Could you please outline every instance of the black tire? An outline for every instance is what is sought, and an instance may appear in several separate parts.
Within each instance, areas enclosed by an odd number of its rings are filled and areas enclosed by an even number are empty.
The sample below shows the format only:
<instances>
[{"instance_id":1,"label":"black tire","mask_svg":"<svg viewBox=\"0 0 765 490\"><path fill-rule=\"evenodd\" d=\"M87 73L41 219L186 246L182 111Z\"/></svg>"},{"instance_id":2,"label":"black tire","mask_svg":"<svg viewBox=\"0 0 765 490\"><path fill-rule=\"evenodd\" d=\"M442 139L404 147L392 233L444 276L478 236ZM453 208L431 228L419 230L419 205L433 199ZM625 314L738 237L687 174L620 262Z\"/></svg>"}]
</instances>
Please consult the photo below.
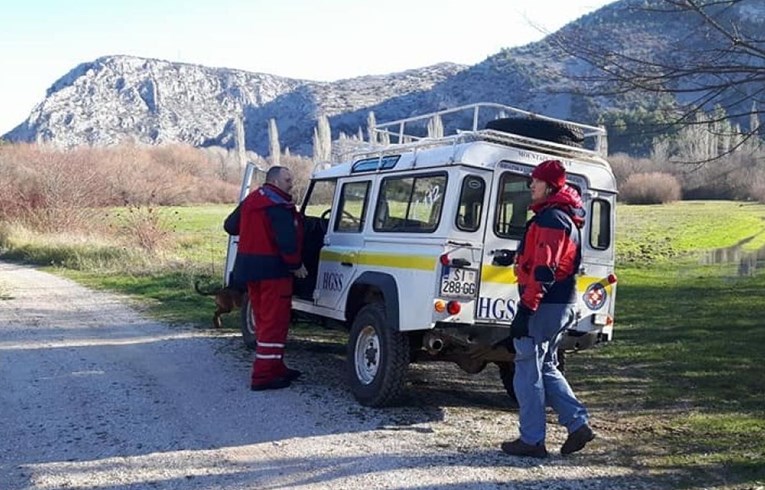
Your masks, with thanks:
<instances>
[{"instance_id":1,"label":"black tire","mask_svg":"<svg viewBox=\"0 0 765 490\"><path fill-rule=\"evenodd\" d=\"M498 367L501 381L513 405L517 405L518 403L517 397L514 391L513 380L515 370L515 366L514 362L506 362L496 362Z\"/></svg>"},{"instance_id":2,"label":"black tire","mask_svg":"<svg viewBox=\"0 0 765 490\"><path fill-rule=\"evenodd\" d=\"M248 295L245 292L240 310L241 318L241 330L243 343L248 349L253 350L257 347L257 328L255 322L254 316L250 307L250 303Z\"/></svg>"},{"instance_id":3,"label":"black tire","mask_svg":"<svg viewBox=\"0 0 765 490\"><path fill-rule=\"evenodd\" d=\"M489 121L484 128L552 142L580 148L583 146L584 138L584 134L581 128L565 123L540 119L503 118Z\"/></svg>"},{"instance_id":4,"label":"black tire","mask_svg":"<svg viewBox=\"0 0 765 490\"><path fill-rule=\"evenodd\" d=\"M394 404L403 392L410 357L408 336L387 326L384 305L380 303L372 303L363 307L355 317L350 332L347 350L347 366L350 388L357 401L363 405L373 407L380 407Z\"/></svg>"}]
</instances>

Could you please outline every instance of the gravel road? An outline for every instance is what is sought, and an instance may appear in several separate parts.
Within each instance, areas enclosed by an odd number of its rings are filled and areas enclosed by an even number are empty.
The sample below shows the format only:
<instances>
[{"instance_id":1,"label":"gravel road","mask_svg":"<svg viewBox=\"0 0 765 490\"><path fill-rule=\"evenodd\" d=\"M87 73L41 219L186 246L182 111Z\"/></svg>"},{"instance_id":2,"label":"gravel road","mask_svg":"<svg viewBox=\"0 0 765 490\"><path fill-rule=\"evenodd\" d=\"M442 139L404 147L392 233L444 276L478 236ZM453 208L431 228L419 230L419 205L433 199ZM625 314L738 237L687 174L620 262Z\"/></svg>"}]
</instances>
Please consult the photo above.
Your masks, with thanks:
<instances>
[{"instance_id":1,"label":"gravel road","mask_svg":"<svg viewBox=\"0 0 765 490\"><path fill-rule=\"evenodd\" d=\"M638 468L620 465L615 457L617 442L607 430L584 452L566 459L557 454L543 461L507 457L497 449L501 441L516 436L517 415L508 404L493 367L474 377L442 364L412 367L406 406L382 410L360 407L346 391L342 370L343 346L317 337L291 336L288 347L288 363L304 372L305 379L284 390L257 393L249 391L250 354L231 333L163 325L143 315L126 298L87 289L68 280L24 266L0 262L0 489L259 489L286 488L491 489L495 488L594 489L660 488L656 480ZM547 447L556 453L566 434L552 424Z\"/></svg>"}]
</instances>

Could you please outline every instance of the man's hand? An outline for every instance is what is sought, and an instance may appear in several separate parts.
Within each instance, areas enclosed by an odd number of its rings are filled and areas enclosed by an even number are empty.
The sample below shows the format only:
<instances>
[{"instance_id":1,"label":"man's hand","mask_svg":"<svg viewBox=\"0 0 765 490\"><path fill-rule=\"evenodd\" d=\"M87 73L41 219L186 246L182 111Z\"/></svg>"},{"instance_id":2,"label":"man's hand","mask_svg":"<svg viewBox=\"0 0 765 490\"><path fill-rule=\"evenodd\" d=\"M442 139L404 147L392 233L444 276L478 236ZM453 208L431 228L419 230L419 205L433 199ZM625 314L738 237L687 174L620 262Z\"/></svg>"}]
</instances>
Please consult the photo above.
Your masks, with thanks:
<instances>
[{"instance_id":1,"label":"man's hand","mask_svg":"<svg viewBox=\"0 0 765 490\"><path fill-rule=\"evenodd\" d=\"M292 271L293 274L296 278L301 279L307 277L308 273L306 268L302 263L300 267L301 268Z\"/></svg>"},{"instance_id":2,"label":"man's hand","mask_svg":"<svg viewBox=\"0 0 765 490\"><path fill-rule=\"evenodd\" d=\"M510 331L511 329L511 337L515 339L519 339L526 336L529 336L529 318L534 312L519 302L518 310L511 324Z\"/></svg>"}]
</instances>

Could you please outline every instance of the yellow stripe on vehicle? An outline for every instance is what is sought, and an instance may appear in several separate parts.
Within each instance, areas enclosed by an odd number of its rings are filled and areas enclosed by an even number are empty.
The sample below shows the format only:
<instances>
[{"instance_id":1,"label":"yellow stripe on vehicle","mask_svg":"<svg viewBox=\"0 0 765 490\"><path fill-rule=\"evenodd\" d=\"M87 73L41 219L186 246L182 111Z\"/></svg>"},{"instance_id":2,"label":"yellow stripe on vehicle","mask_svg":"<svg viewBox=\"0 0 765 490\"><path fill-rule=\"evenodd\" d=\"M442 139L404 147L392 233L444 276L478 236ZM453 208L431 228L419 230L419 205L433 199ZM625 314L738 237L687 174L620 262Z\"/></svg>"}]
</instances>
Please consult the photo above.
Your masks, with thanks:
<instances>
[{"instance_id":1,"label":"yellow stripe on vehicle","mask_svg":"<svg viewBox=\"0 0 765 490\"><path fill-rule=\"evenodd\" d=\"M420 270L427 271L435 271L438 260L437 256L408 255L398 254L363 252L339 252L327 250L321 250L321 261L340 262L348 262L358 265ZM513 286L517 285L517 279L511 266L505 267L488 264L481 267L481 284L493 284ZM594 283L600 283L610 295L613 288L606 278L587 276L578 276L577 281L577 291L582 293Z\"/></svg>"},{"instance_id":2,"label":"yellow stripe on vehicle","mask_svg":"<svg viewBox=\"0 0 765 490\"><path fill-rule=\"evenodd\" d=\"M490 283L504 285L517 285L517 280L512 266L505 267L488 264L481 267L481 284ZM607 278L602 278L590 276L577 276L577 291L581 293L585 292L593 283L600 283L610 295L612 291L612 287Z\"/></svg>"},{"instance_id":3,"label":"yellow stripe on vehicle","mask_svg":"<svg viewBox=\"0 0 765 490\"><path fill-rule=\"evenodd\" d=\"M517 280L512 266L495 266L490 264L482 265L481 272L481 282L484 283L512 284L516 284Z\"/></svg>"},{"instance_id":4,"label":"yellow stripe on vehicle","mask_svg":"<svg viewBox=\"0 0 765 490\"><path fill-rule=\"evenodd\" d=\"M321 250L321 261L344 262L349 262L358 265L374 266L432 271L434 271L438 260L437 256L408 255L396 254L361 252L363 253L347 253L323 250Z\"/></svg>"}]
</instances>

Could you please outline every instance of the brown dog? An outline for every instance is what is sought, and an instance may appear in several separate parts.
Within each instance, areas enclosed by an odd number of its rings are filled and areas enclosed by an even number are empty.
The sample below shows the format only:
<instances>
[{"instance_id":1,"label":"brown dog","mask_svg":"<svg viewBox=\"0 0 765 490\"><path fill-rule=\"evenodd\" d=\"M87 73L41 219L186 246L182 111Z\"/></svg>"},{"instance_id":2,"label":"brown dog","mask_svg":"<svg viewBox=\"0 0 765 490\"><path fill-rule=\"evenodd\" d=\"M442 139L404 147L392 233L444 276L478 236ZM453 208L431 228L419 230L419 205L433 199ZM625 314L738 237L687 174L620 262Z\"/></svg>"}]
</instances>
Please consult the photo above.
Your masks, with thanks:
<instances>
[{"instance_id":1,"label":"brown dog","mask_svg":"<svg viewBox=\"0 0 765 490\"><path fill-rule=\"evenodd\" d=\"M194 284L196 292L201 295L214 297L216 307L212 321L214 328L222 328L222 322L221 315L229 313L235 308L241 307L243 297L243 293L239 290L227 287L207 291L202 289L198 280Z\"/></svg>"}]
</instances>

